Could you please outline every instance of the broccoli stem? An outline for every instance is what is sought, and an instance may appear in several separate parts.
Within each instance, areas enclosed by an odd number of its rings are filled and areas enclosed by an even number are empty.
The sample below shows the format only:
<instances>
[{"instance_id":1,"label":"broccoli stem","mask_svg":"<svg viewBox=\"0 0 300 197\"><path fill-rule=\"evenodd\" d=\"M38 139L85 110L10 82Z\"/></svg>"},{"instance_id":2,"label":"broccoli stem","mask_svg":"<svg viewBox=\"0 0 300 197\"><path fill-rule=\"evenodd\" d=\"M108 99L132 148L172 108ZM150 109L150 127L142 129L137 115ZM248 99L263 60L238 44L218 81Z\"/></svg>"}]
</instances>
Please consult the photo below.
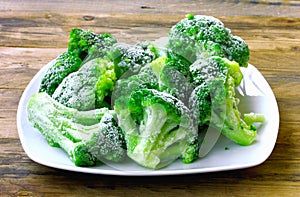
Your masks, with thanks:
<instances>
[{"instance_id":1,"label":"broccoli stem","mask_svg":"<svg viewBox=\"0 0 300 197\"><path fill-rule=\"evenodd\" d=\"M162 136L163 134L164 133L160 133L163 126L167 119L167 112L164 107L160 104L156 103L147 107L146 108L144 112L144 118L142 122L141 123L139 132L141 132L140 135L140 140L138 144L133 151L129 156L132 156L139 163L145 166L157 166L160 162L160 158L152 151L154 146L158 143L156 142L162 140L157 136ZM147 158L144 157L146 156Z\"/></svg>"},{"instance_id":2,"label":"broccoli stem","mask_svg":"<svg viewBox=\"0 0 300 197\"><path fill-rule=\"evenodd\" d=\"M140 139L139 143L134 150L130 155L139 163L147 167L158 169L167 165L171 163L178 158L178 151L183 153L186 149L190 139L187 139L187 132L184 118L179 122L166 113L167 112L163 105L156 103L146 107L144 113L144 120L146 120L146 125L140 125L140 131L144 131L139 135L143 136Z\"/></svg>"},{"instance_id":3,"label":"broccoli stem","mask_svg":"<svg viewBox=\"0 0 300 197\"><path fill-rule=\"evenodd\" d=\"M44 93L39 93L32 96L29 101L27 107L28 118L41 133L52 147L53 146L63 148L75 165L84 166L92 166L94 165L103 159L119 162L123 159L126 153L125 148L125 143L123 139L123 136L115 120L115 115L114 111L105 109L101 110L94 110L99 112L95 113L80 112L74 109L63 106L53 99L48 94ZM88 121L89 125L80 123L85 121L84 120ZM89 116L87 120L84 116L85 114ZM73 113L76 114L74 117Z\"/></svg>"},{"instance_id":4,"label":"broccoli stem","mask_svg":"<svg viewBox=\"0 0 300 197\"><path fill-rule=\"evenodd\" d=\"M37 96L40 101L35 103L37 110L39 109L43 109L43 106L47 106L51 107L51 109L55 110L55 114L58 116L68 118L66 119L71 119L76 123L84 125L92 125L97 123L100 121L104 114L108 112L110 110L107 108L102 108L93 110L85 111L80 111L73 108L71 108L67 107L60 103L54 100L49 96L45 93L39 93L41 94L34 95L32 99L36 98Z\"/></svg>"},{"instance_id":5,"label":"broccoli stem","mask_svg":"<svg viewBox=\"0 0 300 197\"><path fill-rule=\"evenodd\" d=\"M225 123L226 124L222 129L221 131L223 135L224 135L235 142L241 145L246 146L250 145L254 141L257 136L256 128L253 125L249 126L245 123L242 121L241 120L240 128L234 128L229 126Z\"/></svg>"},{"instance_id":6,"label":"broccoli stem","mask_svg":"<svg viewBox=\"0 0 300 197\"><path fill-rule=\"evenodd\" d=\"M264 115L262 114L255 113L251 112L253 113L245 113L244 116L244 120L246 124L251 125L255 123L264 123L266 120Z\"/></svg>"},{"instance_id":7,"label":"broccoli stem","mask_svg":"<svg viewBox=\"0 0 300 197\"><path fill-rule=\"evenodd\" d=\"M29 121L33 122L35 128L38 128L41 133L45 138L50 145L54 147L58 147L63 149L74 163L75 165L80 166L91 166L95 165L97 161L86 149L82 148L82 143L77 141L71 140L68 137L67 132L62 132L62 127L64 127L67 125L60 124L60 126L57 125L57 120L48 118L52 116L48 116L43 113L36 113L35 102L29 102L28 109L28 115Z\"/></svg>"}]
</instances>

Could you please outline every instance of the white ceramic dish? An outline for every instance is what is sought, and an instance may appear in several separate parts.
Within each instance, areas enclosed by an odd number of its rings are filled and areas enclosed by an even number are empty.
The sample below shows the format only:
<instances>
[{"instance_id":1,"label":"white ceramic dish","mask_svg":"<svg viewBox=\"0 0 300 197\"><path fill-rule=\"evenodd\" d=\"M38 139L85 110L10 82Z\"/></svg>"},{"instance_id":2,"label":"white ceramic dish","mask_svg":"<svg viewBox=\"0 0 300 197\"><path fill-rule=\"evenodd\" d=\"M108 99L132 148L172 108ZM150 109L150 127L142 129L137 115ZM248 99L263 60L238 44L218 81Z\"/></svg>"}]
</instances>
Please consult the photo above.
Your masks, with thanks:
<instances>
[{"instance_id":1,"label":"white ceramic dish","mask_svg":"<svg viewBox=\"0 0 300 197\"><path fill-rule=\"evenodd\" d=\"M26 106L29 99L33 94L37 92L39 87L41 78L45 73L50 63L39 71L27 86L20 100L17 115L17 125L20 139L22 146L29 158L38 163L50 167L66 170L87 173L113 175L138 176L148 176L171 175L199 173L203 173L246 168L258 165L264 162L270 155L275 145L278 133L279 125L279 113L277 103L274 95L269 85L262 75L254 66L249 64L248 69L243 69L244 75L244 80L238 91L246 94L241 97L239 108L242 112L253 112L265 114L267 121L258 128L258 136L255 142L249 146L239 146L226 138L221 136L209 154L202 158L191 164L182 164L181 161L177 161L165 168L158 170L149 170L141 167L129 160L123 163L115 164L100 165L95 167L78 167L73 164L65 153L60 149L49 146L40 133L27 121Z\"/></svg>"}]
</instances>

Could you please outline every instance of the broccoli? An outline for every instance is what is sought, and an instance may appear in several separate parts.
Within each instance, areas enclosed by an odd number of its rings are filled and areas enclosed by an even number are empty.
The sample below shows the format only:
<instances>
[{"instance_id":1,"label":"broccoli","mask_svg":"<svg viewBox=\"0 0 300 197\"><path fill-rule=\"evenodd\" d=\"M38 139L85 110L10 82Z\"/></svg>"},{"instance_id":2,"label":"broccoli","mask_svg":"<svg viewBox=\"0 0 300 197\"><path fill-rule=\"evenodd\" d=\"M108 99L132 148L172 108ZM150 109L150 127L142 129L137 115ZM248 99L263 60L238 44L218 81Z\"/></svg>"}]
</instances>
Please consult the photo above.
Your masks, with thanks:
<instances>
[{"instance_id":1,"label":"broccoli","mask_svg":"<svg viewBox=\"0 0 300 197\"><path fill-rule=\"evenodd\" d=\"M263 114L259 114L251 112L252 113L245 113L243 118L244 118L245 123L249 125L256 124L254 123L261 122L265 122L266 120L265 121L265 116Z\"/></svg>"},{"instance_id":2,"label":"broccoli","mask_svg":"<svg viewBox=\"0 0 300 197\"><path fill-rule=\"evenodd\" d=\"M97 34L94 32L90 30L84 30L76 28L75 28L71 30L69 37L68 47L68 51L71 52L76 53L81 59L83 61L87 59L87 61L97 57L102 57L106 55L110 49L110 48L113 44L117 42L117 40L109 34L105 33L101 35Z\"/></svg>"},{"instance_id":3,"label":"broccoli","mask_svg":"<svg viewBox=\"0 0 300 197\"><path fill-rule=\"evenodd\" d=\"M189 68L192 78L192 83L193 83L195 87L201 84L209 81L213 79L218 78L222 79L225 81L227 76L229 76L229 75L234 78L234 82L235 82L234 86L237 87L241 82L243 78L243 75L237 62L228 60L227 58L222 58L218 56L212 56L205 59L200 59L193 63Z\"/></svg>"},{"instance_id":4,"label":"broccoli","mask_svg":"<svg viewBox=\"0 0 300 197\"><path fill-rule=\"evenodd\" d=\"M230 43L227 49L227 58L231 60L233 60L237 62L243 67L248 67L249 55L250 54L248 46L245 41L241 38L237 36L232 36L231 39Z\"/></svg>"},{"instance_id":5,"label":"broccoli","mask_svg":"<svg viewBox=\"0 0 300 197\"><path fill-rule=\"evenodd\" d=\"M166 61L166 65L181 73L186 79L186 80L190 82L192 77L191 76L189 69L191 63L183 57L178 54L174 53L172 50L168 50L166 54L167 57Z\"/></svg>"},{"instance_id":6,"label":"broccoli","mask_svg":"<svg viewBox=\"0 0 300 197\"><path fill-rule=\"evenodd\" d=\"M112 105L115 105L116 102L118 102L118 105L122 105L127 106L129 101L130 95L133 92L137 90L146 88L151 89L159 89L158 80L157 76L155 74L150 66L146 66L142 68L138 74L133 74L132 72L128 72L121 77L121 78L116 81L115 87L112 93Z\"/></svg>"},{"instance_id":7,"label":"broccoli","mask_svg":"<svg viewBox=\"0 0 300 197\"><path fill-rule=\"evenodd\" d=\"M68 45L68 50L52 62L41 82L39 93L34 94L30 99L27 106L28 119L43 136L49 145L63 149L76 166L93 166L106 161L120 162L127 156L140 165L150 169L161 169L179 158L184 163L190 164L199 157L199 150L201 142L201 131L210 126L218 130L226 137L241 145L250 145L257 137L256 124L265 121L264 115L253 113L241 114L238 108L239 100L235 95L235 88L241 83L243 76L240 67L247 67L249 59L249 49L247 43L238 36L234 36L228 28L219 20L210 16L188 14L185 19L181 20L170 29L167 41L162 39L163 43L155 42L143 42L132 45L119 42L109 34L96 34L90 30L72 29Z\"/></svg>"},{"instance_id":8,"label":"broccoli","mask_svg":"<svg viewBox=\"0 0 300 197\"><path fill-rule=\"evenodd\" d=\"M133 45L122 43L117 43L113 45L113 46L110 53L109 54L110 58L114 61L116 73L117 73L117 78L120 78L125 72L129 71L135 74L138 73L141 68L148 63L150 63L156 56L155 52L155 48L149 43L139 43L135 45Z\"/></svg>"},{"instance_id":9,"label":"broccoli","mask_svg":"<svg viewBox=\"0 0 300 197\"><path fill-rule=\"evenodd\" d=\"M153 71L157 77L159 86L159 91L165 92L170 94L180 100L185 104L187 104L189 99L189 97L193 89L192 83L189 81L191 80L190 75L189 66L184 65L179 62L175 62L175 60L171 58L164 56L162 56L158 58L151 62L151 67Z\"/></svg>"},{"instance_id":10,"label":"broccoli","mask_svg":"<svg viewBox=\"0 0 300 197\"><path fill-rule=\"evenodd\" d=\"M65 151L76 166L93 166L97 164L101 161L110 160L110 161L121 162L126 155L126 147L124 137L120 128L117 124L115 112L106 108L82 112L78 111L78 110L66 107L52 99L48 94L43 92L33 95L30 99L27 106L28 119L41 133L50 145L54 147L60 147Z\"/></svg>"},{"instance_id":11,"label":"broccoli","mask_svg":"<svg viewBox=\"0 0 300 197\"><path fill-rule=\"evenodd\" d=\"M63 79L71 73L77 71L81 66L82 62L80 58L74 53L65 52L60 55L53 61L52 61L50 66L43 77L41 81L41 86L40 84L39 92L45 92L49 94L51 96L59 85L63 80Z\"/></svg>"},{"instance_id":12,"label":"broccoli","mask_svg":"<svg viewBox=\"0 0 300 197\"><path fill-rule=\"evenodd\" d=\"M110 95L113 89L116 80L116 76L114 71L114 67L113 63L106 59L101 57L89 61L83 64L81 68L76 72L74 72L67 76L57 88L52 96L54 99L68 107L71 107L82 111L86 110L90 110L95 108L99 108L104 106L109 107L110 103L106 101Z\"/></svg>"},{"instance_id":13,"label":"broccoli","mask_svg":"<svg viewBox=\"0 0 300 197\"><path fill-rule=\"evenodd\" d=\"M178 70L180 66L171 60L165 56L161 56L142 68L137 74L129 71L119 79L117 80L112 96L113 101L120 97L124 97L124 99L119 99L119 103L121 100L125 106L126 104L124 101L128 102L130 94L134 91L143 88L154 89L171 94L186 104L188 100L189 95L192 91L192 87L191 83L187 81L186 77Z\"/></svg>"},{"instance_id":14,"label":"broccoli","mask_svg":"<svg viewBox=\"0 0 300 197\"><path fill-rule=\"evenodd\" d=\"M131 93L127 107L117 101L114 106L118 118L119 124L125 135L125 139L127 147L127 155L139 164L150 169L158 169L166 166L181 156L183 163L192 163L198 156L198 147L197 142L198 132L188 109L182 102L169 94L152 89L140 89Z\"/></svg>"},{"instance_id":15,"label":"broccoli","mask_svg":"<svg viewBox=\"0 0 300 197\"><path fill-rule=\"evenodd\" d=\"M219 20L211 16L199 15L195 16L191 14L185 18L180 21L171 28L168 35L169 39L168 46L174 53L178 54L186 59L192 64L196 59L209 57L210 56L218 56L225 57L230 60L238 62L240 66L247 67L249 58L249 49L247 43L238 36L233 36L228 28L225 27L223 23Z\"/></svg>"},{"instance_id":16,"label":"broccoli","mask_svg":"<svg viewBox=\"0 0 300 197\"><path fill-rule=\"evenodd\" d=\"M193 113L198 122L199 126L211 125L222 132L221 133L235 142L241 145L250 145L257 136L256 127L252 124L247 124L242 118L241 114L238 109L238 104L239 100L235 97L235 87L238 86L242 79L242 74L237 63L224 58L214 56L207 59L196 61L190 68L194 80L194 84L198 86L193 91L191 95L189 107L190 109L194 109ZM253 122L263 122L262 118L253 114L248 114L247 118Z\"/></svg>"}]
</instances>

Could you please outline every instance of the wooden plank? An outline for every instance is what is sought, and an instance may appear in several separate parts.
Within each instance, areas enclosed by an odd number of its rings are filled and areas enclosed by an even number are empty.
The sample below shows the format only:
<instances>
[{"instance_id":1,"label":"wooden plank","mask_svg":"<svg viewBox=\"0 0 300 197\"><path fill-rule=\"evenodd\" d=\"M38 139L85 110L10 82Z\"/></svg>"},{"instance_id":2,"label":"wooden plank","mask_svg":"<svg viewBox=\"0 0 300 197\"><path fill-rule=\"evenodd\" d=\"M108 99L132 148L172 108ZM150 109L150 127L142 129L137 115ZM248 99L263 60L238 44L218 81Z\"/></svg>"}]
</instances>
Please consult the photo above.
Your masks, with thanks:
<instances>
[{"instance_id":1,"label":"wooden plank","mask_svg":"<svg viewBox=\"0 0 300 197\"><path fill-rule=\"evenodd\" d=\"M162 1L156 0L146 1L148 0L130 1L114 0L113 2L109 1L98 1L88 0L82 1L78 0L50 1L28 0L19 0L17 4L13 1L7 0L2 0L0 10L6 12L16 12L21 11L32 12L43 11L54 12L59 9L61 12L76 13L85 13L89 15L92 13L114 13L118 14L127 13L137 14L141 13L150 14L162 14L160 13L168 14L179 13L183 14L192 13L196 13L210 15L251 16L255 15L266 16L272 16L299 17L300 5L299 1L294 1L262 0L242 0L244 1L236 0L222 1L214 0L194 1L172 0L166 0Z\"/></svg>"},{"instance_id":2,"label":"wooden plank","mask_svg":"<svg viewBox=\"0 0 300 197\"><path fill-rule=\"evenodd\" d=\"M154 40L160 37L166 36L171 26L184 17L184 15L164 14L157 14L153 15L147 14L94 14L92 20L87 21L83 19L84 15L80 14L58 13L52 13L47 15L45 12L34 12L29 15L25 12L20 12L12 16L10 14L0 13L0 22L2 31L0 35L0 46L23 47L29 47L62 48L67 47L68 37L70 30L76 27L84 29L91 29L98 33L111 33L121 42L135 43L139 41L150 40ZM227 27L231 29L234 34L240 36L249 43L252 50L261 49L262 46L266 49L279 49L288 48L291 50L299 50L299 42L294 43L294 40L300 38L300 18L294 18L248 17L250 16L241 17L231 16L220 16L219 18L224 22ZM256 43L259 38L260 43ZM261 42L267 43L262 45Z\"/></svg>"}]
</instances>

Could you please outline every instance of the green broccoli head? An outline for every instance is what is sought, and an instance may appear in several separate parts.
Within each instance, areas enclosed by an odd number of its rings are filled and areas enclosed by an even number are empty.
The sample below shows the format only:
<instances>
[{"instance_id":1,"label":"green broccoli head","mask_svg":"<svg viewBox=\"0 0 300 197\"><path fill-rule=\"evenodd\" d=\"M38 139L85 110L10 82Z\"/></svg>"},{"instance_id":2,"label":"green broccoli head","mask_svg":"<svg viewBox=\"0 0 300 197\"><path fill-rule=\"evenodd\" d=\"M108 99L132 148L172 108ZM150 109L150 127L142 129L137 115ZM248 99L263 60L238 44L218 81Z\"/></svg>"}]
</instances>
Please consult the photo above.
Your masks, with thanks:
<instances>
[{"instance_id":1,"label":"green broccoli head","mask_svg":"<svg viewBox=\"0 0 300 197\"><path fill-rule=\"evenodd\" d=\"M233 60L237 62L243 67L247 67L248 65L249 58L250 54L250 51L246 42L241 38L237 36L232 36L229 46L227 48L227 56L226 56L229 60Z\"/></svg>"},{"instance_id":2,"label":"green broccoli head","mask_svg":"<svg viewBox=\"0 0 300 197\"><path fill-rule=\"evenodd\" d=\"M125 138L127 147L127 155L139 164L147 168L156 169L164 167L180 157L182 157L184 162L191 163L198 155L198 151L194 145L194 143L197 138L198 132L190 115L187 107L179 100L169 94L152 89L141 89L131 93L129 102L127 106L115 104L115 110L117 114L120 126L125 134Z\"/></svg>"},{"instance_id":3,"label":"green broccoli head","mask_svg":"<svg viewBox=\"0 0 300 197\"><path fill-rule=\"evenodd\" d=\"M193 89L193 86L191 82L191 76L189 70L189 66L180 61L176 61L174 60L172 55L170 58L165 56L162 56L152 61L150 66L157 77L159 86L158 90L164 92L168 93L180 100L184 103L187 104L189 99L189 95L190 95Z\"/></svg>"},{"instance_id":4,"label":"green broccoli head","mask_svg":"<svg viewBox=\"0 0 300 197\"><path fill-rule=\"evenodd\" d=\"M112 60L114 61L116 73L118 78L128 71L129 71L136 74L145 65L155 59L156 55L154 50L149 43L139 43L135 45L133 45L122 43L117 43L115 44L114 44L109 55Z\"/></svg>"},{"instance_id":5,"label":"green broccoli head","mask_svg":"<svg viewBox=\"0 0 300 197\"><path fill-rule=\"evenodd\" d=\"M115 105L122 105L127 106L130 98L131 93L137 90L146 88L151 89L158 89L158 81L157 77L150 67L146 66L148 67L143 67L138 74L134 74L131 72L126 72L121 78L117 80L115 87L112 93L112 106Z\"/></svg>"},{"instance_id":6,"label":"green broccoli head","mask_svg":"<svg viewBox=\"0 0 300 197\"><path fill-rule=\"evenodd\" d=\"M33 95L30 99L27 106L28 120L39 130L51 146L59 147L63 149L76 166L93 166L101 162L108 160L116 162L123 160L126 155L126 148L124 136L120 128L117 124L116 117L114 112L105 108L82 112L75 109L66 107L53 99L47 94L43 92Z\"/></svg>"},{"instance_id":7,"label":"green broccoli head","mask_svg":"<svg viewBox=\"0 0 300 197\"><path fill-rule=\"evenodd\" d=\"M106 102L105 98L110 95L114 87L116 80L116 75L114 71L114 64L105 58L96 58L83 64L79 70L68 75L57 88L52 96L54 99L68 107L71 107L82 111L97 108L104 106L108 106L111 104Z\"/></svg>"},{"instance_id":8,"label":"green broccoli head","mask_svg":"<svg viewBox=\"0 0 300 197\"><path fill-rule=\"evenodd\" d=\"M170 50L168 50L167 53L166 65L169 67L170 67L175 70L176 70L184 76L182 77L185 77L187 81L191 81L191 75L189 69L189 68L191 64L188 60L178 54L177 54Z\"/></svg>"},{"instance_id":9,"label":"green broccoli head","mask_svg":"<svg viewBox=\"0 0 300 197\"><path fill-rule=\"evenodd\" d=\"M250 145L256 137L256 129L254 125L246 123L242 118L241 114L238 109L239 100L235 96L235 87L239 85L242 79L242 74L238 64L225 58L215 57L211 57L200 61L197 61L190 67L196 87L191 95L189 107L193 110L194 118L199 121L200 126L210 125L216 128L226 136L237 143L243 145ZM260 122L262 121L256 118L255 122Z\"/></svg>"},{"instance_id":10,"label":"green broccoli head","mask_svg":"<svg viewBox=\"0 0 300 197\"><path fill-rule=\"evenodd\" d=\"M115 112L111 110L110 113L104 114L100 122L97 126L97 131L93 132L86 141L86 146L91 155L101 161L105 161L103 159L116 162L119 162L123 160L126 154L126 146L125 139L123 133L121 129L118 125L116 116Z\"/></svg>"},{"instance_id":11,"label":"green broccoli head","mask_svg":"<svg viewBox=\"0 0 300 197\"><path fill-rule=\"evenodd\" d=\"M90 30L84 30L76 28L75 28L73 29L72 29L69 36L70 38L68 44L68 51L74 53L75 53L83 60L87 59L90 60L96 57L102 57L107 54L107 53L112 45L117 42L115 38L114 38L109 34L104 34L100 35Z\"/></svg>"},{"instance_id":12,"label":"green broccoli head","mask_svg":"<svg viewBox=\"0 0 300 197\"><path fill-rule=\"evenodd\" d=\"M169 32L169 40L168 47L176 53L188 60L192 63L197 59L210 56L219 56L228 58L229 60L233 60L237 62L242 66L247 66L249 58L249 51L248 46L241 38L232 35L230 30L224 26L224 24L219 20L211 16L199 15L194 16L190 15L183 19L173 26Z\"/></svg>"},{"instance_id":13,"label":"green broccoli head","mask_svg":"<svg viewBox=\"0 0 300 197\"><path fill-rule=\"evenodd\" d=\"M243 78L243 75L237 62L228 60L227 58L223 58L218 56L212 56L204 59L200 59L196 61L189 67L192 78L192 81L195 86L197 86L204 83L208 83L211 80L218 78L224 79L222 80L225 81L228 75L229 75L234 78L235 86L236 87L239 85Z\"/></svg>"},{"instance_id":14,"label":"green broccoli head","mask_svg":"<svg viewBox=\"0 0 300 197\"><path fill-rule=\"evenodd\" d=\"M42 77L41 84L39 90L39 92L45 92L49 94L51 96L59 85L63 80L63 79L71 73L77 71L81 66L82 62L80 58L78 57L76 53L73 53L65 52L60 55L53 61L52 61L50 66L46 72L46 74Z\"/></svg>"},{"instance_id":15,"label":"green broccoli head","mask_svg":"<svg viewBox=\"0 0 300 197\"><path fill-rule=\"evenodd\" d=\"M209 87L207 83L202 83L202 84L196 87L193 91L190 97L189 102L189 109L191 109L194 117L199 126L202 127L210 124L212 109L212 101L211 92L213 92L213 90L209 89L216 86L210 86Z\"/></svg>"}]
</instances>

